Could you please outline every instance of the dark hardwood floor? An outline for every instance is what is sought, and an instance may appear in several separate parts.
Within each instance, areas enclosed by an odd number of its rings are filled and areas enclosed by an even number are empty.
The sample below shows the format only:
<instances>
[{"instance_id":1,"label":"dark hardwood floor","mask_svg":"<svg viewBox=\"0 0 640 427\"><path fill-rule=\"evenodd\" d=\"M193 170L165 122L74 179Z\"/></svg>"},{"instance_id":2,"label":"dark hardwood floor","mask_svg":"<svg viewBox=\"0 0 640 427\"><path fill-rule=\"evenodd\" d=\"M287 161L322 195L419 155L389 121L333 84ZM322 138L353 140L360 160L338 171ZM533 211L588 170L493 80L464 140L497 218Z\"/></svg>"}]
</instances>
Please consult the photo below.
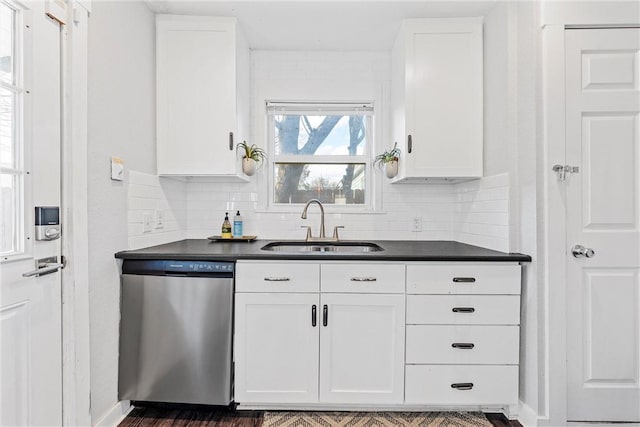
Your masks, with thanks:
<instances>
[{"instance_id":1,"label":"dark hardwood floor","mask_svg":"<svg viewBox=\"0 0 640 427\"><path fill-rule=\"evenodd\" d=\"M191 405L167 405L136 406L119 425L119 427L167 427L171 426L184 427L258 427L262 425L263 411L232 411L226 408ZM485 414L494 427L523 427L518 421L510 421L501 414Z\"/></svg>"}]
</instances>

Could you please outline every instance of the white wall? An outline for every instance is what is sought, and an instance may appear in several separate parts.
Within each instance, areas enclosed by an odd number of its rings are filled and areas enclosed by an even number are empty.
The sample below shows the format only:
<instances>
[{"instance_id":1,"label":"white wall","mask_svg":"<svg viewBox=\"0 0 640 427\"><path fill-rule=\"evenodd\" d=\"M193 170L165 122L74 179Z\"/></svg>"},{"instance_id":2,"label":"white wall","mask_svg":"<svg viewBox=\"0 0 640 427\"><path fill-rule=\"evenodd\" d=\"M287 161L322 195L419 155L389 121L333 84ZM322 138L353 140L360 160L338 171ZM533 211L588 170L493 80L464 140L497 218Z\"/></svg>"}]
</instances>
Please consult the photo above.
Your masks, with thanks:
<instances>
[{"instance_id":1,"label":"white wall","mask_svg":"<svg viewBox=\"0 0 640 427\"><path fill-rule=\"evenodd\" d=\"M94 424L117 404L119 300L119 269L113 253L128 248L127 217L127 182L110 181L110 156L118 156L124 159L127 168L155 174L155 18L143 2L94 2L89 24L88 69L88 165L89 249L91 373L91 416Z\"/></svg>"},{"instance_id":2,"label":"white wall","mask_svg":"<svg viewBox=\"0 0 640 427\"><path fill-rule=\"evenodd\" d=\"M508 176L504 175L487 181L481 180L465 185L390 184L378 176L378 184L382 186L382 213L358 214L331 213L331 207L327 207L326 227L329 234L335 225L344 225L345 229L340 232L343 239L420 240L449 240L457 238L461 241L505 251L509 251ZM252 85L252 142L267 148L264 100L373 100L376 107L376 127L377 149L389 146L389 123L388 96L390 80L390 52L338 52L252 51L251 57ZM219 233L225 210L232 213L239 209L244 217L245 234L254 234L266 239L298 239L304 236L301 225L311 225L317 235L319 221L316 209L310 210L309 220L301 220L300 212L290 213L264 212L266 193L264 169L245 184L197 181L187 183L188 200L187 238L200 238ZM416 216L422 219L422 232L411 232L411 222Z\"/></svg>"},{"instance_id":3,"label":"white wall","mask_svg":"<svg viewBox=\"0 0 640 427\"><path fill-rule=\"evenodd\" d=\"M538 302L539 296L537 289L537 201L536 103L537 39L537 2L526 1L522 2L499 2L485 17L485 174L508 173L510 180L509 208L510 244L511 251L529 254L533 257L533 262L525 265L523 271L521 318L520 387L520 399L528 413L537 415L541 409L539 403L539 392L542 383L539 376L539 365L544 358L543 350L538 345L543 329L539 328L539 312L544 309Z\"/></svg>"}]
</instances>

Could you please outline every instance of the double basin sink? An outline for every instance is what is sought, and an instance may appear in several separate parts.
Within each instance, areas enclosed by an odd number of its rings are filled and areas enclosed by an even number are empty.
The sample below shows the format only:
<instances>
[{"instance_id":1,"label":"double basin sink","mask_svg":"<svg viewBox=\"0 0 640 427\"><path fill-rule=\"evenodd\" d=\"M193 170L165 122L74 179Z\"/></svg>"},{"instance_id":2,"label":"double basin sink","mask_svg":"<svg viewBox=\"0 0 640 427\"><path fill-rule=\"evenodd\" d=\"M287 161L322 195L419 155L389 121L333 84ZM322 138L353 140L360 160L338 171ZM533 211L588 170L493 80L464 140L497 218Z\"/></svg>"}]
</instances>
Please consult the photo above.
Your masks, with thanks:
<instances>
[{"instance_id":1,"label":"double basin sink","mask_svg":"<svg viewBox=\"0 0 640 427\"><path fill-rule=\"evenodd\" d=\"M261 250L294 253L316 253L320 252L333 253L364 253L382 251L385 249L372 242L349 241L333 241L329 242L315 241L283 241L281 242L271 242L261 248Z\"/></svg>"}]
</instances>

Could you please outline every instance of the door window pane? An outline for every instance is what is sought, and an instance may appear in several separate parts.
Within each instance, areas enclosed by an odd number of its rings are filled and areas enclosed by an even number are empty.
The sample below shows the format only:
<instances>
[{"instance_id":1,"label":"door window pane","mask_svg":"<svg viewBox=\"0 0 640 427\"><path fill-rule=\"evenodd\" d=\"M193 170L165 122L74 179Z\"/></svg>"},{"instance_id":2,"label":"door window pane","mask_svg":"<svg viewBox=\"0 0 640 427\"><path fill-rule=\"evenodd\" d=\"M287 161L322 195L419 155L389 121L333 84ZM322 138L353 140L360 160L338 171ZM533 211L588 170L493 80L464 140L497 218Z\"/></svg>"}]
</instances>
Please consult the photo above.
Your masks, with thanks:
<instances>
[{"instance_id":1,"label":"door window pane","mask_svg":"<svg viewBox=\"0 0 640 427\"><path fill-rule=\"evenodd\" d=\"M0 254L7 254L17 251L17 214L19 209L18 198L18 193L16 187L16 176L8 174L0 174L0 205L2 220L0 223Z\"/></svg>"},{"instance_id":2,"label":"door window pane","mask_svg":"<svg viewBox=\"0 0 640 427\"><path fill-rule=\"evenodd\" d=\"M0 3L0 80L13 84L15 75L14 71L15 43L15 34L14 30L15 22L15 11L7 5L3 3Z\"/></svg>"},{"instance_id":3,"label":"door window pane","mask_svg":"<svg viewBox=\"0 0 640 427\"><path fill-rule=\"evenodd\" d=\"M7 89L0 88L0 166L2 167L15 168L15 134L14 129L15 119L15 94Z\"/></svg>"},{"instance_id":4,"label":"door window pane","mask_svg":"<svg viewBox=\"0 0 640 427\"><path fill-rule=\"evenodd\" d=\"M333 204L340 204L363 205L365 201L365 164L361 163L343 164L303 164L277 163L274 169L274 175L275 188L274 199L275 203L304 203L311 199L319 199L322 203Z\"/></svg>"}]
</instances>

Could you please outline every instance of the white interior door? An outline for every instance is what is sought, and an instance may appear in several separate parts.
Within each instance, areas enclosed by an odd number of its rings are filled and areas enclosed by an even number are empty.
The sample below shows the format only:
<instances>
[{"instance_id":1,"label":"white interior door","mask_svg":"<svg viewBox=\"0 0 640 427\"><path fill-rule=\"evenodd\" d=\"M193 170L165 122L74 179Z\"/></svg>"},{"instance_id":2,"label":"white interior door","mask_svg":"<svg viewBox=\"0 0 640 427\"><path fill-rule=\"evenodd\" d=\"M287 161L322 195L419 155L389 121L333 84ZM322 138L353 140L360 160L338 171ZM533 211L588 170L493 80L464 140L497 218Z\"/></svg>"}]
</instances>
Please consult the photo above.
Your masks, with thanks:
<instances>
[{"instance_id":1,"label":"white interior door","mask_svg":"<svg viewBox=\"0 0 640 427\"><path fill-rule=\"evenodd\" d=\"M640 29L566 30L566 101L567 163L580 167L580 172L567 178L567 239L569 247L567 257L567 329L568 421L640 421L640 322L639 318L640 296L640 139ZM591 257L571 254L575 244L594 251Z\"/></svg>"},{"instance_id":2,"label":"white interior door","mask_svg":"<svg viewBox=\"0 0 640 427\"><path fill-rule=\"evenodd\" d=\"M0 362L1 366L0 397L0 425L62 425L61 336L61 290L60 271L40 276L23 277L23 273L35 270L35 260L47 257L60 257L60 240L34 241L34 206L60 206L60 125L61 117L60 24L47 17L42 2L15 3L10 0L0 0L0 57L0 134L2 214L0 218L1 268L0 302Z\"/></svg>"}]
</instances>

